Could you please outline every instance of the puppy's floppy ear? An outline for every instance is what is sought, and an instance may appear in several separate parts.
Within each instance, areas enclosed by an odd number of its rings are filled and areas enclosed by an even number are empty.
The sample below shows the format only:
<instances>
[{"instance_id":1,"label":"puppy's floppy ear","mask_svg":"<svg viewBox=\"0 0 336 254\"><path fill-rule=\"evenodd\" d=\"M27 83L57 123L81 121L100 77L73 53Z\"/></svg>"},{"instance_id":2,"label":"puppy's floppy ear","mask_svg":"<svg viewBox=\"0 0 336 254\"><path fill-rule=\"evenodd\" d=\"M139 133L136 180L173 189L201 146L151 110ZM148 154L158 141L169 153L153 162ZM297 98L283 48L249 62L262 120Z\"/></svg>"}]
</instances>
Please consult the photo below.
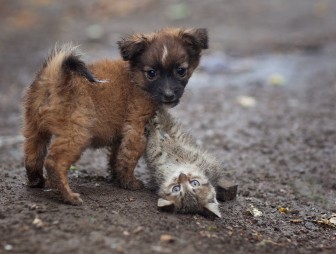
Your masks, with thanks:
<instances>
[{"instance_id":1,"label":"puppy's floppy ear","mask_svg":"<svg viewBox=\"0 0 336 254\"><path fill-rule=\"evenodd\" d=\"M133 59L144 51L148 44L148 41L146 37L142 35L131 35L123 38L119 41L117 43L119 47L120 53L123 59L123 60L128 61Z\"/></svg>"},{"instance_id":2,"label":"puppy's floppy ear","mask_svg":"<svg viewBox=\"0 0 336 254\"><path fill-rule=\"evenodd\" d=\"M194 47L201 49L207 49L208 47L208 34L207 29L203 28L199 28L197 29L190 29L182 30L181 35L183 41L187 44Z\"/></svg>"}]
</instances>

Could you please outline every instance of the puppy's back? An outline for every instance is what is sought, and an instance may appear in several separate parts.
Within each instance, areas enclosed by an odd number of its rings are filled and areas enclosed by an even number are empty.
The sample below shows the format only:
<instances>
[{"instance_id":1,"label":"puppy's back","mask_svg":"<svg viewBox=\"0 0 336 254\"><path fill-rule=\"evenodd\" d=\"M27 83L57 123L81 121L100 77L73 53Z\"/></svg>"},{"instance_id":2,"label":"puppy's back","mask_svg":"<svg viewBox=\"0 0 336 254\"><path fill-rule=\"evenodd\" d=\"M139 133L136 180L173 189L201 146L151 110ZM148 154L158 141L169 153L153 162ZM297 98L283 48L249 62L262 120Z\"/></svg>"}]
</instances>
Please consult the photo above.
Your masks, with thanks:
<instances>
[{"instance_id":1,"label":"puppy's back","mask_svg":"<svg viewBox=\"0 0 336 254\"><path fill-rule=\"evenodd\" d=\"M125 119L133 109L129 108L132 102L138 101L139 109L144 115L153 110L153 106L150 100L143 90L132 83L127 62L122 60L102 60L87 66L80 58L76 51L76 47L64 46L53 50L41 69L37 74L34 81L28 88L24 98L24 115L25 119L24 124L25 136L29 136L29 130L39 130L37 131L58 135L69 135L65 132L74 133L76 128L82 128L92 139L92 145L98 147L108 145L121 136L121 129L125 123Z\"/></svg>"}]
</instances>

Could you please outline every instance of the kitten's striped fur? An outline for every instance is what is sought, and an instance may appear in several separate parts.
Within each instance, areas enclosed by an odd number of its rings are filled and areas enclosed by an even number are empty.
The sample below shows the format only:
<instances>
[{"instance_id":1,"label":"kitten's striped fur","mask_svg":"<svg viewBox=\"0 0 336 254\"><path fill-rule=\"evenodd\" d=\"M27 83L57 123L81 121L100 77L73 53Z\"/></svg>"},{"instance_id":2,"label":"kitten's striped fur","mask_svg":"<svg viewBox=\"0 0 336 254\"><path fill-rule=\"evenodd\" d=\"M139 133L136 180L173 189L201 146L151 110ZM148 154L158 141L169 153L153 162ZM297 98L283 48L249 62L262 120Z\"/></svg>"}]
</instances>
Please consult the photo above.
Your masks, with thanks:
<instances>
[{"instance_id":1,"label":"kitten's striped fur","mask_svg":"<svg viewBox=\"0 0 336 254\"><path fill-rule=\"evenodd\" d=\"M157 187L160 198L158 202L158 207L172 207L176 212L189 213L208 213L221 217L216 196L215 188L222 171L219 162L212 156L198 146L193 138L188 132L184 131L180 123L176 122L166 109L161 108L153 119L148 123L146 128L148 139L145 155L146 160L152 176L153 183Z\"/></svg>"}]
</instances>

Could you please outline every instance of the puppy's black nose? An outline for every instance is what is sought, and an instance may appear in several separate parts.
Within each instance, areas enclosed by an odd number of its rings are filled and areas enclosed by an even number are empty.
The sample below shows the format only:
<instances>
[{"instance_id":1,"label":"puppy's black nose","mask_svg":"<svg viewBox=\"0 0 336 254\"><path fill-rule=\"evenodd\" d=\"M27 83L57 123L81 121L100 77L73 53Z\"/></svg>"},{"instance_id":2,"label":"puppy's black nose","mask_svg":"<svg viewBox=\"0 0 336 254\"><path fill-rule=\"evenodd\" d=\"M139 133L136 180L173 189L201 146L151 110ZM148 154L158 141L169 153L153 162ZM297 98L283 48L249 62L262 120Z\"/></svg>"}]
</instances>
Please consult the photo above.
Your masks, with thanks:
<instances>
[{"instance_id":1,"label":"puppy's black nose","mask_svg":"<svg viewBox=\"0 0 336 254\"><path fill-rule=\"evenodd\" d=\"M174 101L176 99L175 94L172 92L168 92L170 93L165 93L163 96L165 101L169 101L167 102Z\"/></svg>"}]
</instances>

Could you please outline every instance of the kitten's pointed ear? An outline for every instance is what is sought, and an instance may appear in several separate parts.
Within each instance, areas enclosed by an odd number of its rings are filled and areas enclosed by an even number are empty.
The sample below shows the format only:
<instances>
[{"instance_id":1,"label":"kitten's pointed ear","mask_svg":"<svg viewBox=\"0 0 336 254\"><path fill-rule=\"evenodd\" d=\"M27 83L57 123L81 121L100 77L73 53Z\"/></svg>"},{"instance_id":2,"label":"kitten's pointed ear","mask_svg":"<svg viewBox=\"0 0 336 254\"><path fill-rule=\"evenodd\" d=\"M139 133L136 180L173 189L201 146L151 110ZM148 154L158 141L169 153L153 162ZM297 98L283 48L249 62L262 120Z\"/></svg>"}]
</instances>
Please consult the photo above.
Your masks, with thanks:
<instances>
[{"instance_id":1,"label":"kitten's pointed ear","mask_svg":"<svg viewBox=\"0 0 336 254\"><path fill-rule=\"evenodd\" d=\"M159 209L163 211L170 212L174 211L174 203L171 201L161 198L159 198L158 201L157 205Z\"/></svg>"},{"instance_id":2,"label":"kitten's pointed ear","mask_svg":"<svg viewBox=\"0 0 336 254\"><path fill-rule=\"evenodd\" d=\"M144 51L148 44L148 39L143 35L131 35L121 39L121 40L117 42L121 56L122 56L123 60L128 61L133 59Z\"/></svg>"},{"instance_id":3,"label":"kitten's pointed ear","mask_svg":"<svg viewBox=\"0 0 336 254\"><path fill-rule=\"evenodd\" d=\"M208 47L208 34L207 29L203 28L200 28L196 29L187 29L181 32L182 39L183 41L188 44L199 49L207 49Z\"/></svg>"},{"instance_id":4,"label":"kitten's pointed ear","mask_svg":"<svg viewBox=\"0 0 336 254\"><path fill-rule=\"evenodd\" d=\"M219 210L219 206L218 203L209 203L205 205L204 210L206 216L210 216L211 217L215 215L216 216L220 218L221 218L221 214Z\"/></svg>"}]
</instances>

